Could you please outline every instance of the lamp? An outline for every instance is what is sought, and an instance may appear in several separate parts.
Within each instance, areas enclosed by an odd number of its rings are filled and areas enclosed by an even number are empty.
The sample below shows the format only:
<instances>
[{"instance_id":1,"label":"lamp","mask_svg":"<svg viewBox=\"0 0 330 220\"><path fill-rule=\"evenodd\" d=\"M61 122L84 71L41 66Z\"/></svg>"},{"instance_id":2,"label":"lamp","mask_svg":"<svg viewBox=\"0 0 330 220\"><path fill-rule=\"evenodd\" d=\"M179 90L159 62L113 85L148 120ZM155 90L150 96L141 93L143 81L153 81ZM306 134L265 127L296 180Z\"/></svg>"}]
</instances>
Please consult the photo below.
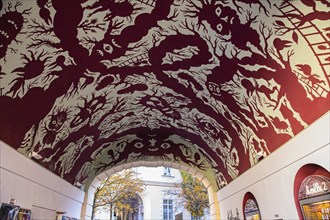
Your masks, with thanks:
<instances>
[{"instance_id":1,"label":"lamp","mask_svg":"<svg viewBox=\"0 0 330 220\"><path fill-rule=\"evenodd\" d=\"M39 160L42 159L42 156L39 154L33 151L32 150L29 154L29 157L32 158Z\"/></svg>"}]
</instances>

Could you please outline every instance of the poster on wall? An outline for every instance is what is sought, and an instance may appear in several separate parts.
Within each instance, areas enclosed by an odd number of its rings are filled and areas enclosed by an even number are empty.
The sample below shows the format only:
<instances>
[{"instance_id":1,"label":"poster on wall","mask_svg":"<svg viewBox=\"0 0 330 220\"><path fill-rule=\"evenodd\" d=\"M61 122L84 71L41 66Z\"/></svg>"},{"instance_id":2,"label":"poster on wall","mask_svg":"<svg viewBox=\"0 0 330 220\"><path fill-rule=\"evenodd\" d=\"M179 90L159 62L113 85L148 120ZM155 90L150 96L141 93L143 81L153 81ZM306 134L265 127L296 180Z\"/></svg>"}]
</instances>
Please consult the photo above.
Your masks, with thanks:
<instances>
[{"instance_id":1,"label":"poster on wall","mask_svg":"<svg viewBox=\"0 0 330 220\"><path fill-rule=\"evenodd\" d=\"M20 207L16 205L4 203L1 204L0 215L0 220L15 220L19 211L19 209Z\"/></svg>"}]
</instances>

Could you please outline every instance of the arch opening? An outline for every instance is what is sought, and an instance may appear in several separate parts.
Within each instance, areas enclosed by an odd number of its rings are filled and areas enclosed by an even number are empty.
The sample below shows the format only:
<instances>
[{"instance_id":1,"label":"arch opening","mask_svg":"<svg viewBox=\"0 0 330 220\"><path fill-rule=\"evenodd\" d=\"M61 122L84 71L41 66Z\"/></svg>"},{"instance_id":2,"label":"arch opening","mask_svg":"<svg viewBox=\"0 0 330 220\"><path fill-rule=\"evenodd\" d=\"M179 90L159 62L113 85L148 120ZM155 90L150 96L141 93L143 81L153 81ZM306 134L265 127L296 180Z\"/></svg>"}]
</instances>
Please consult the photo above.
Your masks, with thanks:
<instances>
[{"instance_id":1,"label":"arch opening","mask_svg":"<svg viewBox=\"0 0 330 220\"><path fill-rule=\"evenodd\" d=\"M294 182L294 196L296 208L300 219L328 219L330 216L330 171L321 166L316 164L306 164L300 168L296 174Z\"/></svg>"},{"instance_id":2,"label":"arch opening","mask_svg":"<svg viewBox=\"0 0 330 220\"><path fill-rule=\"evenodd\" d=\"M89 218L91 215L91 207L94 196L95 190L102 180L114 174L122 171L128 169L140 167L166 167L184 171L190 174L195 177L203 183L206 188L208 192L210 208L210 219L220 219L220 212L218 204L218 198L216 192L217 187L208 177L198 170L194 168L174 162L158 161L136 161L134 162L128 163L121 165L116 166L107 170L96 176L90 185L85 195L85 202L83 205L81 216L83 218Z\"/></svg>"},{"instance_id":3,"label":"arch opening","mask_svg":"<svg viewBox=\"0 0 330 220\"><path fill-rule=\"evenodd\" d=\"M244 196L242 205L243 209L243 212L244 220L260 220L262 219L257 200L251 192L247 192Z\"/></svg>"},{"instance_id":4,"label":"arch opening","mask_svg":"<svg viewBox=\"0 0 330 220\"><path fill-rule=\"evenodd\" d=\"M178 164L192 168L205 176L212 184L214 190L218 190L228 184L228 179L231 179L224 166L223 161L218 158L218 156L210 147L202 145L203 142L198 139L169 133L168 129L164 130L146 131L140 134L129 134L119 137L111 142L103 143L90 157L94 160L84 162L74 180L74 184L80 187L86 191L96 176L113 168L116 172L119 166L127 168L131 164L139 164L141 161L159 164L159 161L169 164ZM232 171L234 176L235 171L234 168Z\"/></svg>"}]
</instances>

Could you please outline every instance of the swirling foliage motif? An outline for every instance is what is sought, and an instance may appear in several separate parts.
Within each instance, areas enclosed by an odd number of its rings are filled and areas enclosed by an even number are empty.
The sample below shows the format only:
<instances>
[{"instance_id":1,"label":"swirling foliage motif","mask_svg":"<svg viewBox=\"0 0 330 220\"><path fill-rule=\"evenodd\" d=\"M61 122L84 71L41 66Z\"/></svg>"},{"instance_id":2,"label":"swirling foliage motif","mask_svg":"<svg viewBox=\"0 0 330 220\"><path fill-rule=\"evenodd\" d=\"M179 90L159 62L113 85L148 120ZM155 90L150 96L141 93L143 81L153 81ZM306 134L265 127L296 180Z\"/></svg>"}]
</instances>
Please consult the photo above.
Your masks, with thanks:
<instances>
[{"instance_id":1,"label":"swirling foliage motif","mask_svg":"<svg viewBox=\"0 0 330 220\"><path fill-rule=\"evenodd\" d=\"M87 186L96 175L116 165L141 160L162 160L176 162L191 166L208 176L214 184L221 188L258 162L258 155L265 157L329 110L329 76L330 56L329 1L284 1L236 0L230 1L204 0L157 0L152 1L114 0L79 0L71 1L49 0L23 1L4 0L1 11L0 30L1 86L0 90L1 114L0 138L26 156L33 150L42 157L38 162L73 184L79 182Z\"/></svg>"}]
</instances>

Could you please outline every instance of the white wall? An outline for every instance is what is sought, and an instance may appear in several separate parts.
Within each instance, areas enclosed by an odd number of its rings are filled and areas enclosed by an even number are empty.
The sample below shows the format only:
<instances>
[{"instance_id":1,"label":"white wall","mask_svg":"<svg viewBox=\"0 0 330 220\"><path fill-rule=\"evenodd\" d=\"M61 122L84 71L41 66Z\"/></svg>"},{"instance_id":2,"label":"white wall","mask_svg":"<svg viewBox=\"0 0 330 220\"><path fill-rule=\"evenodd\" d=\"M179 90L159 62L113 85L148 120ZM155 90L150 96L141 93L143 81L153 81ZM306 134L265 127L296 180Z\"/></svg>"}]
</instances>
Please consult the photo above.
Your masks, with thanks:
<instances>
[{"instance_id":1,"label":"white wall","mask_svg":"<svg viewBox=\"0 0 330 220\"><path fill-rule=\"evenodd\" d=\"M139 167L135 169L140 175L141 179L145 181L146 185L146 190L141 196L144 206L144 219L148 220L153 219L163 219L163 199L172 199L174 203L174 214L178 213L183 212L184 219L191 219L190 215L187 210L182 207L178 210L175 206L177 201L177 197L173 195L166 195L166 190L174 189L174 185L181 182L181 176L179 170L171 168L171 176L163 176L163 167Z\"/></svg>"},{"instance_id":2,"label":"white wall","mask_svg":"<svg viewBox=\"0 0 330 220\"><path fill-rule=\"evenodd\" d=\"M163 173L163 167L138 167L134 169L137 171L135 172L139 173L139 177L145 181L156 181L164 183L177 183L181 182L181 176L179 170L171 168L171 176L164 176Z\"/></svg>"},{"instance_id":3,"label":"white wall","mask_svg":"<svg viewBox=\"0 0 330 220\"><path fill-rule=\"evenodd\" d=\"M165 190L172 189L175 183L179 183L181 179L179 171L175 169L171 169L171 174L174 176L163 176L163 167L138 167L137 170L141 179L145 181L146 185L146 190L141 196L144 206L144 219L163 219L163 209L162 205L163 199L165 195Z\"/></svg>"},{"instance_id":4,"label":"white wall","mask_svg":"<svg viewBox=\"0 0 330 220\"><path fill-rule=\"evenodd\" d=\"M11 198L16 198L16 204L32 210L32 215L34 219L39 219L46 220L54 217L56 211L67 212L64 215L71 217L80 218L82 205L85 193L47 170L46 169L30 159L18 153L12 148L0 141L0 202L10 203L9 202Z\"/></svg>"},{"instance_id":5,"label":"white wall","mask_svg":"<svg viewBox=\"0 0 330 220\"><path fill-rule=\"evenodd\" d=\"M218 196L221 216L221 219L227 219L227 213L232 210L234 217L236 214L236 208L238 208L240 219L243 219L243 214L242 203L245 193L249 191L254 195L258 203L260 210L262 219L274 219L278 218L287 219L299 219L294 200L293 193L293 185L295 176L297 172L303 165L311 163L317 164L330 171L330 128L330 114L329 112L300 133L294 138L278 149L269 156L263 160L218 192Z\"/></svg>"}]
</instances>

